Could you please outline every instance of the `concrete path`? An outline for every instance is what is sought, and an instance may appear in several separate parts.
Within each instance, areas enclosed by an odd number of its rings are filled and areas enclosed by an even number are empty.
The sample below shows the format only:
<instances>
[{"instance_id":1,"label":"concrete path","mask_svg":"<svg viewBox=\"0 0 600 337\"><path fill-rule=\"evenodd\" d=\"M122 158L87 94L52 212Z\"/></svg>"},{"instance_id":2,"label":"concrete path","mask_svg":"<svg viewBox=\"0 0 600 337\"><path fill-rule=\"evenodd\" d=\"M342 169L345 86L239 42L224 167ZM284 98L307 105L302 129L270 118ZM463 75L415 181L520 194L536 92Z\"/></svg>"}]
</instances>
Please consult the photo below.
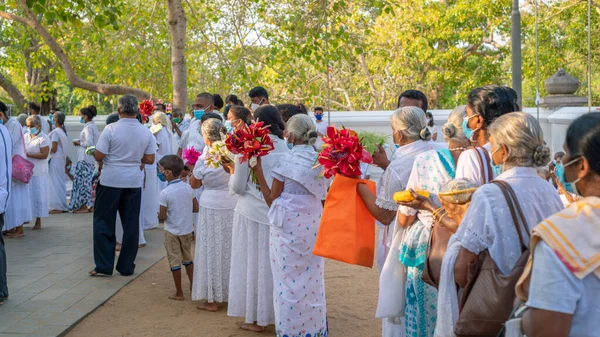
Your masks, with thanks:
<instances>
[{"instance_id":1,"label":"concrete path","mask_svg":"<svg viewBox=\"0 0 600 337\"><path fill-rule=\"evenodd\" d=\"M129 277L120 276L116 271L112 277L98 278L89 277L88 272L93 269L92 220L91 214L78 215L63 214L50 216L42 222L42 231L31 231L31 225L25 228L26 236L22 238L5 240L8 260L8 285L10 296L0 308L0 337L19 336L59 336L93 311L126 285L166 255L163 244L164 235L163 230L159 228L145 232L147 246L139 250L136 262L136 273Z\"/></svg>"}]
</instances>

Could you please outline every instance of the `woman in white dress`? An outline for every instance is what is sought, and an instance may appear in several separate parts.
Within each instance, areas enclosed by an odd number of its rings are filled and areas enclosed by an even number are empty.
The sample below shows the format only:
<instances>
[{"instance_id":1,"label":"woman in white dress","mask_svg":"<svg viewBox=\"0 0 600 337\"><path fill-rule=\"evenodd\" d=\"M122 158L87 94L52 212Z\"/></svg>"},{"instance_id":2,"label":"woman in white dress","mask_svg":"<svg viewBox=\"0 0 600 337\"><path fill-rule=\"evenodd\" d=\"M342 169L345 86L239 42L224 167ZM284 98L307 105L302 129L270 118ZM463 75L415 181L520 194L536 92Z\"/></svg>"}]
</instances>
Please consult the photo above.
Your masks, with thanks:
<instances>
[{"instance_id":1,"label":"woman in white dress","mask_svg":"<svg viewBox=\"0 0 600 337\"><path fill-rule=\"evenodd\" d=\"M87 147L95 146L99 138L99 131L93 119L97 113L96 107L92 105L80 110L80 123L85 124L78 139L73 140L73 145L78 146L78 157L75 169L75 174L73 182L73 189L71 193L71 197L69 207L69 211L77 213L85 213L90 212L93 207L92 192L92 182L94 174L96 162L93 156L86 154Z\"/></svg>"},{"instance_id":2,"label":"woman in white dress","mask_svg":"<svg viewBox=\"0 0 600 337\"><path fill-rule=\"evenodd\" d=\"M172 133L170 129L170 123L165 113L159 111L155 113L152 117L152 121L153 125L150 129L155 137L157 145L156 162L159 162L161 158L167 155L174 154L173 149L173 138ZM158 181L158 187L159 193L167 186L166 182Z\"/></svg>"},{"instance_id":3,"label":"woman in white dress","mask_svg":"<svg viewBox=\"0 0 600 337\"><path fill-rule=\"evenodd\" d=\"M29 185L15 179L11 179L11 185L8 203L9 207L6 209L3 233L7 238L14 237L23 237L24 233L22 225L26 222L31 221L31 211ZM8 115L8 108L5 104L0 102L0 119L9 132L12 140L12 153L13 157L18 155L26 159L26 153L21 123Z\"/></svg>"},{"instance_id":4,"label":"woman in white dress","mask_svg":"<svg viewBox=\"0 0 600 337\"><path fill-rule=\"evenodd\" d=\"M232 228L237 196L229 194L228 184L230 176L222 167L215 167L204 164L209 153L205 152L196 163L190 181L191 187L195 189L204 187L199 202L200 208L196 228L196 243L194 263L194 279L192 293L192 299L196 301L203 300L208 301L198 305L198 309L214 312L218 310L217 303L227 302L229 294L229 276L231 264ZM214 142L223 140L226 130L223 123L217 119L209 119L202 124L201 129L207 148L211 147Z\"/></svg>"},{"instance_id":5,"label":"woman in white dress","mask_svg":"<svg viewBox=\"0 0 600 337\"><path fill-rule=\"evenodd\" d=\"M322 169L312 169L318 155L313 146L318 136L313 120L306 115L293 115L286 124L287 142L293 146L292 150L273 167L270 174L273 179L270 187L265 178L260 159L254 169L258 178L264 199L269 206L270 236L270 253L274 287L274 301L276 336L328 336L328 331L324 279L324 258L312 254L323 210L322 203L327 193L328 181L322 177Z\"/></svg>"},{"instance_id":6,"label":"woman in white dress","mask_svg":"<svg viewBox=\"0 0 600 337\"><path fill-rule=\"evenodd\" d=\"M230 164L226 169L233 173L229 183L230 191L239 196L233 220L232 249L229 289L228 316L244 317L245 321L241 329L260 332L264 331L264 327L275 322L273 304L273 279L269 254L269 243L270 229L268 215L269 208L266 204L257 184L253 183L249 178L250 170L248 163L241 163L239 154L235 159L234 168ZM290 151L282 137L284 126L278 111L274 106L266 105L257 109L254 113L255 120L264 122L269 128L274 145L274 150L262 158L262 169L269 185L273 181L270 175L271 169ZM250 111L243 107L236 106L230 110L228 116L235 128L250 120Z\"/></svg>"},{"instance_id":7,"label":"woman in white dress","mask_svg":"<svg viewBox=\"0 0 600 337\"><path fill-rule=\"evenodd\" d=\"M37 116L29 116L26 122L29 132L25 137L25 144L28 158L34 165L33 176L29 184L31 195L30 203L31 203L32 216L35 220L35 224L32 230L37 230L41 229L41 218L48 218L48 158L50 150L50 141L47 136L41 130L42 120Z\"/></svg>"},{"instance_id":8,"label":"woman in white dress","mask_svg":"<svg viewBox=\"0 0 600 337\"><path fill-rule=\"evenodd\" d=\"M53 113L54 128L48 135L51 142L51 158L49 162L49 205L50 213L60 213L68 211L68 206L66 202L66 189L67 177L65 169L66 159L66 154L68 141L66 132L64 129L65 115L60 112Z\"/></svg>"},{"instance_id":9,"label":"woman in white dress","mask_svg":"<svg viewBox=\"0 0 600 337\"><path fill-rule=\"evenodd\" d=\"M544 145L543 132L537 120L527 113L515 112L500 116L489 128L493 164L502 167L502 173L495 179L507 183L514 191L525 218L526 226L521 228L526 246L533 227L549 216L563 209L563 205L555 188L537 174L536 167L545 166L550 162L550 149ZM496 184L485 184L473 193L472 200L465 213L459 214L448 210L450 216L462 219L458 230L451 240L457 239L460 245L454 268L454 280L462 289L467 284L468 265L476 260L481 252L486 249L502 274L507 275L511 272L522 253L522 244L510 213L509 207L501 189ZM445 326L444 331L453 331L453 326ZM450 256L446 253L444 261ZM440 284L447 282L442 278ZM464 208L456 208L459 212Z\"/></svg>"}]
</instances>

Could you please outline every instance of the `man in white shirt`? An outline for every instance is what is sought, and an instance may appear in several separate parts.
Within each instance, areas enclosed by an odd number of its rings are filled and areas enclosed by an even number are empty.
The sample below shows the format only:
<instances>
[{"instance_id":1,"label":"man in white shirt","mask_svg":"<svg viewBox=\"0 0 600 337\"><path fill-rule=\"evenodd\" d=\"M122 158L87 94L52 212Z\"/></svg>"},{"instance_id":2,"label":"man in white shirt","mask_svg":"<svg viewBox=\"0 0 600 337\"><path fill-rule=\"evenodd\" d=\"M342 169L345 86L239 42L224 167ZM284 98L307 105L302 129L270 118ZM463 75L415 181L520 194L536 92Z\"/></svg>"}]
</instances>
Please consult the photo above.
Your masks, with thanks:
<instances>
[{"instance_id":1,"label":"man in white shirt","mask_svg":"<svg viewBox=\"0 0 600 337\"><path fill-rule=\"evenodd\" d=\"M4 225L4 216L7 206L8 198L10 191L12 171L12 139L7 129L0 123L0 232L1 232ZM4 299L8 297L7 276L7 270L6 255L3 237L0 233L0 306L4 303ZM0 104L4 104L1 101Z\"/></svg>"},{"instance_id":2,"label":"man in white shirt","mask_svg":"<svg viewBox=\"0 0 600 337\"><path fill-rule=\"evenodd\" d=\"M94 156L97 161L102 163L102 169L99 183L96 190L96 195L94 215L94 258L96 267L89 275L112 275L114 262L116 241L115 230L116 216L119 211L124 233L120 254L117 262L116 269L121 275L128 276L134 273L139 237L139 218L141 202L141 197L144 175L142 165L146 164L150 165L154 163L156 143L154 137L150 131L137 120L138 110L138 99L132 95L123 95L118 102L119 121L106 126L97 142Z\"/></svg>"},{"instance_id":3,"label":"man in white shirt","mask_svg":"<svg viewBox=\"0 0 600 337\"><path fill-rule=\"evenodd\" d=\"M204 92L196 96L193 105L193 117L190 122L187 130L182 135L177 154L180 158L184 150L190 147L194 147L201 154L205 146L204 140L200 131L202 116L206 113L213 112L214 100L212 94Z\"/></svg>"},{"instance_id":4,"label":"man in white shirt","mask_svg":"<svg viewBox=\"0 0 600 337\"><path fill-rule=\"evenodd\" d=\"M324 113L323 108L321 107L315 107L314 110L315 124L318 135L317 141L315 143L315 148L320 152L323 142L321 137L326 136L328 124L327 123L323 121Z\"/></svg>"}]
</instances>

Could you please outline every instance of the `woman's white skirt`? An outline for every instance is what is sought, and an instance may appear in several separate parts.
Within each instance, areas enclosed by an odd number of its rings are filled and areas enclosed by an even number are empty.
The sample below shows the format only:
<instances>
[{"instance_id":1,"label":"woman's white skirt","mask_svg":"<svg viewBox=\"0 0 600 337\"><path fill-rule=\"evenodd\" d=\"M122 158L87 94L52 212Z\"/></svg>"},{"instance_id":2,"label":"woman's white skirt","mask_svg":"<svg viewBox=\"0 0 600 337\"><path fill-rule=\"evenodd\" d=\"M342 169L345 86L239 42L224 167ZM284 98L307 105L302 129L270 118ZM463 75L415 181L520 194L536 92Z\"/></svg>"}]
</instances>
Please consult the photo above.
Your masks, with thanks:
<instances>
[{"instance_id":1,"label":"woman's white skirt","mask_svg":"<svg viewBox=\"0 0 600 337\"><path fill-rule=\"evenodd\" d=\"M43 218L48 217L49 212L48 203L48 178L47 174L37 176L33 176L29 184L30 186L30 197L32 218Z\"/></svg>"},{"instance_id":2,"label":"woman's white skirt","mask_svg":"<svg viewBox=\"0 0 600 337\"><path fill-rule=\"evenodd\" d=\"M273 278L271 270L269 244L270 226L253 221L234 211L231 262L229 290L228 315L234 317L245 317L245 323L257 322L259 326L266 326L274 323L273 286Z\"/></svg>"},{"instance_id":3,"label":"woman's white skirt","mask_svg":"<svg viewBox=\"0 0 600 337\"><path fill-rule=\"evenodd\" d=\"M52 210L68 211L66 186L67 180L67 176L65 170L66 157L52 157L49 163L49 190L48 199L49 209Z\"/></svg>"},{"instance_id":4,"label":"woman's white skirt","mask_svg":"<svg viewBox=\"0 0 600 337\"><path fill-rule=\"evenodd\" d=\"M229 276L231 264L232 234L232 229L234 214L233 210L224 209L218 210L201 207L198 215L198 219L196 231L196 245L194 263L194 279L192 293L192 300L201 300L205 299L211 302L227 302L229 294Z\"/></svg>"},{"instance_id":5,"label":"woman's white skirt","mask_svg":"<svg viewBox=\"0 0 600 337\"><path fill-rule=\"evenodd\" d=\"M3 231L7 231L20 226L24 223L32 220L30 192L30 186L14 179L11 180L11 190L10 192L5 215L5 221Z\"/></svg>"}]
</instances>

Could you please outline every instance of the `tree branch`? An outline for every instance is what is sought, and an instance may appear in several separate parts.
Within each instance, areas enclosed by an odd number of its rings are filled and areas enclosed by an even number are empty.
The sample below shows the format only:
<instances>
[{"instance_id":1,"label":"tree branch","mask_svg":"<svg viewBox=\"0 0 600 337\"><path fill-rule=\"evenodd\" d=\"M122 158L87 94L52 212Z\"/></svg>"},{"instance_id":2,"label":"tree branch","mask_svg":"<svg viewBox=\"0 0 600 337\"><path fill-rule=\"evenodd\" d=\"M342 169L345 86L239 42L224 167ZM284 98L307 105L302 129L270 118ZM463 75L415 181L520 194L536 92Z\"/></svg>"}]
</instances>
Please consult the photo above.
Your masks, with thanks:
<instances>
[{"instance_id":1,"label":"tree branch","mask_svg":"<svg viewBox=\"0 0 600 337\"><path fill-rule=\"evenodd\" d=\"M46 28L40 24L36 16L27 5L25 0L20 0L21 6L27 17L21 17L8 12L0 11L0 17L10 20L18 22L31 28L37 32L59 60L71 84L75 87L105 95L111 95L134 94L140 99L147 99L151 97L151 94L143 90L121 85L102 84L90 82L83 79L77 75L69 59L60 45L50 34Z\"/></svg>"},{"instance_id":2,"label":"tree branch","mask_svg":"<svg viewBox=\"0 0 600 337\"><path fill-rule=\"evenodd\" d=\"M8 93L16 107L17 107L18 111L24 111L25 106L27 105L27 101L19 89L7 78L0 72L0 86Z\"/></svg>"}]
</instances>

